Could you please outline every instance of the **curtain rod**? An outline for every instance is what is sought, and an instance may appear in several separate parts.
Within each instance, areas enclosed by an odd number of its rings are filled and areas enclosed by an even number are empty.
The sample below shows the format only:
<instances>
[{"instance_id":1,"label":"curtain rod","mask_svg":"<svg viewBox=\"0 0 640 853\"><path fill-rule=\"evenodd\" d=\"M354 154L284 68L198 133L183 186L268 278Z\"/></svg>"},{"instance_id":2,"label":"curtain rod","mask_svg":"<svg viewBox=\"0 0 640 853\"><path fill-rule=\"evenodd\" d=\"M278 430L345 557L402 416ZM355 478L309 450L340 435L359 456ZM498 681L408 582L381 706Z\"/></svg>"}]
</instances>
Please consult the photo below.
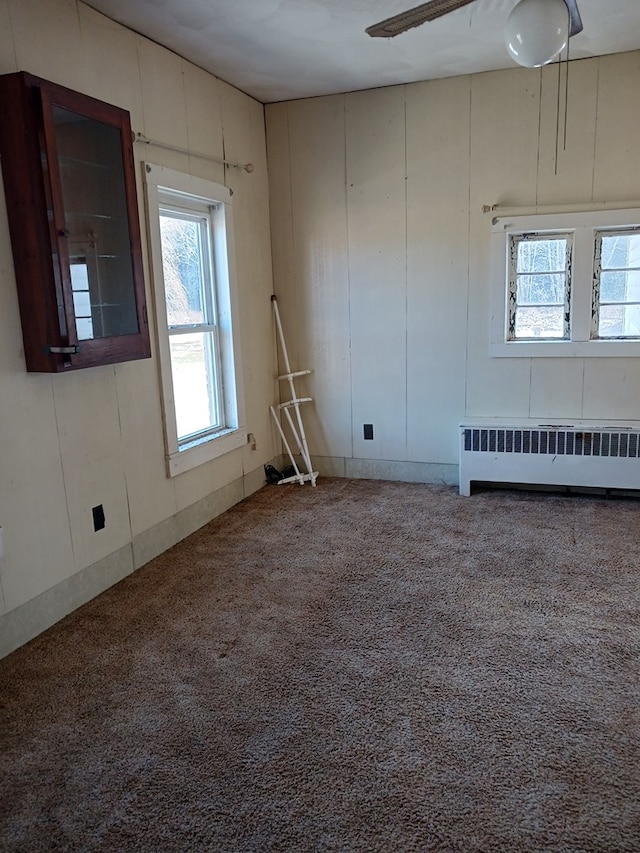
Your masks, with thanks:
<instances>
[{"instance_id":1,"label":"curtain rod","mask_svg":"<svg viewBox=\"0 0 640 853\"><path fill-rule=\"evenodd\" d=\"M254 172L254 165L250 163L243 164L200 152L197 152L148 138L143 133L137 132L134 136L134 141L156 147L219 163L226 166L244 170L248 173Z\"/></svg>"},{"instance_id":2,"label":"curtain rod","mask_svg":"<svg viewBox=\"0 0 640 853\"><path fill-rule=\"evenodd\" d=\"M562 204L533 205L523 206L503 206L499 204L482 204L481 209L482 213L492 213L497 216L508 216L546 214L560 213L564 212L569 213L612 210L620 210L640 208L640 200L627 200L626 201L610 202L599 201L589 202L581 202Z\"/></svg>"}]
</instances>

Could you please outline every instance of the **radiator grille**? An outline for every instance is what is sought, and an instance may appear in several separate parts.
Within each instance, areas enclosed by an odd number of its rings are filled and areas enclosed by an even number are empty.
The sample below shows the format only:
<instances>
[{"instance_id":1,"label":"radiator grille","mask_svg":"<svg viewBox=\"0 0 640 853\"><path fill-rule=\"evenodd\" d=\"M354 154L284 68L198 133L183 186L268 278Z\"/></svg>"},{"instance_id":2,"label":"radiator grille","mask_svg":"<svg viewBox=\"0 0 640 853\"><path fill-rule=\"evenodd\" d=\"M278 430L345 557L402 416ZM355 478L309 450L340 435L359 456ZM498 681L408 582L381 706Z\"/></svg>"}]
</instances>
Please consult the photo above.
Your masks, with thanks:
<instances>
[{"instance_id":1,"label":"radiator grille","mask_svg":"<svg viewBox=\"0 0 640 853\"><path fill-rule=\"evenodd\" d=\"M590 431L545 429L464 428L464 450L470 452L509 453L524 454L639 458L639 432Z\"/></svg>"}]
</instances>

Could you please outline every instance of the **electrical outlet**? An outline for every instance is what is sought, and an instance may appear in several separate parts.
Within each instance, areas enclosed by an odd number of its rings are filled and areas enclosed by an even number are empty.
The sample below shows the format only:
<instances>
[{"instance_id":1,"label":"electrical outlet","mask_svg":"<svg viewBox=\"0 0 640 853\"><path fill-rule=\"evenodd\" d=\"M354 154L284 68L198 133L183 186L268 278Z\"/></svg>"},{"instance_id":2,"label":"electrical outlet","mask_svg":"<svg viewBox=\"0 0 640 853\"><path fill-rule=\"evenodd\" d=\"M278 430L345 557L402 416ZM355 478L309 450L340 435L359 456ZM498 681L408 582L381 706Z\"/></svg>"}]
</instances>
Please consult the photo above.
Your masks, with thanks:
<instances>
[{"instance_id":1,"label":"electrical outlet","mask_svg":"<svg viewBox=\"0 0 640 853\"><path fill-rule=\"evenodd\" d=\"M93 522L95 532L105 528L105 516L104 512L103 505L100 504L92 508Z\"/></svg>"},{"instance_id":2,"label":"electrical outlet","mask_svg":"<svg viewBox=\"0 0 640 853\"><path fill-rule=\"evenodd\" d=\"M373 440L374 437L373 432L373 424L364 424L363 426L364 440Z\"/></svg>"}]
</instances>

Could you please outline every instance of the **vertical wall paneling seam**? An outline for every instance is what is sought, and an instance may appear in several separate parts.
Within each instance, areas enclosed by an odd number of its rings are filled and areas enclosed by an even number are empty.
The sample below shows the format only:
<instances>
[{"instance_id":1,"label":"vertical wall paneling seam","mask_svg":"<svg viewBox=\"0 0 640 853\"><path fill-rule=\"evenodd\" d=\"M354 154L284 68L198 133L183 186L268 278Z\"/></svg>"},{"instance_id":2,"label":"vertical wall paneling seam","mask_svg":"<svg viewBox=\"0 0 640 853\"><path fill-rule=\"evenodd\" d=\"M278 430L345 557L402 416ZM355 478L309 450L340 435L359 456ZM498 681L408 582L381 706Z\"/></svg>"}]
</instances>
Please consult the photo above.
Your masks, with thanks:
<instances>
[{"instance_id":1,"label":"vertical wall paneling seam","mask_svg":"<svg viewBox=\"0 0 640 853\"><path fill-rule=\"evenodd\" d=\"M291 245L292 255L292 266L294 277L292 292L295 294L295 300L290 307L290 316L294 317L300 314L298 301L299 287L298 277L300 273L298 262L297 232L296 227L295 202L296 194L294 191L294 168L292 154L291 136L292 134L291 113L288 105L286 114L287 120L287 153L289 173L289 179L290 209L291 213L290 226ZM286 394L286 387L279 382L280 394ZM283 402L288 398L280 396L280 400ZM274 325L274 337L277 333Z\"/></svg>"},{"instance_id":2,"label":"vertical wall paneling seam","mask_svg":"<svg viewBox=\"0 0 640 853\"><path fill-rule=\"evenodd\" d=\"M270 166L271 158L269 154L269 136L267 130L266 104L262 104L263 113L264 135L266 151L267 181L267 196L269 223L269 239L271 263L271 294L276 292L275 263L274 229L275 218L272 214L271 202L272 192L272 175ZM278 377L279 373L278 364L278 346L274 327L271 322L272 334L271 339L272 363L276 370L272 382L271 399L281 402ZM284 452L281 440L278 448L278 436L272 445L276 457ZM272 320L271 304L263 309L269 311L270 320ZM270 423L271 436L273 436L273 427ZM223 103L219 92L219 104ZM219 91L220 84L217 79L217 87Z\"/></svg>"},{"instance_id":3,"label":"vertical wall paneling seam","mask_svg":"<svg viewBox=\"0 0 640 853\"><path fill-rule=\"evenodd\" d=\"M13 66L14 70L18 71L18 64L16 47L15 30L12 19L11 10L11 3L7 2L7 11L9 19L9 24L11 32L11 40L13 51Z\"/></svg>"},{"instance_id":4,"label":"vertical wall paneling seam","mask_svg":"<svg viewBox=\"0 0 640 853\"><path fill-rule=\"evenodd\" d=\"M350 245L349 212L348 173L347 128L347 94L341 95L343 102L343 142L344 154L343 163L346 245L347 254L346 261L347 284L348 328L349 377L350 399L350 443L351 447L350 458L354 459L354 424L353 381L353 354L352 339L351 284Z\"/></svg>"},{"instance_id":5,"label":"vertical wall paneling seam","mask_svg":"<svg viewBox=\"0 0 640 853\"><path fill-rule=\"evenodd\" d=\"M7 609L6 600L3 587L1 566L2 568L2 563L0 560L0 599L2 604L2 608L0 611L0 615L7 613Z\"/></svg>"},{"instance_id":6,"label":"vertical wall paneling seam","mask_svg":"<svg viewBox=\"0 0 640 853\"><path fill-rule=\"evenodd\" d=\"M533 376L533 365L534 361L532 357L529 361L529 384L528 407L528 417L532 418L532 404L531 406L532 398Z\"/></svg>"},{"instance_id":7,"label":"vertical wall paneling seam","mask_svg":"<svg viewBox=\"0 0 640 853\"><path fill-rule=\"evenodd\" d=\"M267 148L267 172L269 219L269 240L271 251L271 292L275 294L276 288L275 265L274 226L275 218L272 213L271 207L272 189L272 171L270 165L274 153L270 158L268 149L269 143L269 137L267 133L267 123L266 108L263 104L263 110L265 129L265 144ZM275 374L272 380L271 400L281 402L279 383L277 377L279 373L277 345L275 330L272 322L270 326L272 330L271 341L272 363L275 368ZM278 441L278 437L274 435L273 428L270 423L270 433L275 439L273 443L274 455L278 456L283 453L282 443ZM265 306L263 310L269 310L270 322L272 319L271 305Z\"/></svg>"},{"instance_id":8,"label":"vertical wall paneling seam","mask_svg":"<svg viewBox=\"0 0 640 853\"><path fill-rule=\"evenodd\" d=\"M468 390L469 368L469 327L470 317L469 313L471 261L471 202L472 198L471 183L472 136L473 132L472 125L473 77L469 75L467 77L469 89L468 122L468 190L467 213L467 261L466 284L466 307L465 330L465 364L464 387L464 415L468 415ZM486 318L485 322L489 323L489 318Z\"/></svg>"},{"instance_id":9,"label":"vertical wall paneling seam","mask_svg":"<svg viewBox=\"0 0 640 853\"><path fill-rule=\"evenodd\" d=\"M227 161L226 150L225 125L224 109L222 109L221 121L222 141L222 160ZM227 170L226 165L223 165L223 185L227 188ZM191 163L191 159L189 156L189 164ZM188 128L187 130L187 141L188 139ZM186 100L185 102L185 111L186 109Z\"/></svg>"},{"instance_id":10,"label":"vertical wall paneling seam","mask_svg":"<svg viewBox=\"0 0 640 853\"><path fill-rule=\"evenodd\" d=\"M188 106L188 101L186 87L186 74L185 70L186 62L182 57L180 64L181 72L183 97L185 121L186 145L187 148L190 152L192 148L189 132L190 124ZM187 160L189 173L193 174L191 154L187 154ZM226 180L226 168L224 172ZM225 159L223 152L223 159Z\"/></svg>"},{"instance_id":11,"label":"vertical wall paneling seam","mask_svg":"<svg viewBox=\"0 0 640 853\"><path fill-rule=\"evenodd\" d=\"M582 358L582 374L581 403L580 414L581 418L584 417L584 403L585 383L586 363L586 359Z\"/></svg>"},{"instance_id":12,"label":"vertical wall paneling seam","mask_svg":"<svg viewBox=\"0 0 640 853\"><path fill-rule=\"evenodd\" d=\"M291 136L290 107L287 103L286 110L287 163L289 174L289 199L290 221L291 261L291 268L294 278L290 292L295 295L295 303L290 306L290 316L294 317L299 314L297 301L299 284L297 280L298 274L294 202L294 176L291 151ZM272 323L276 353L276 361L277 371L279 375L285 372L280 360L281 356L277 341L277 331L274 323ZM278 398L280 403L286 402L286 386L278 381ZM284 443L280 440L280 451L284 456ZM278 296L274 282L274 294ZM269 308L271 312L272 307L270 302Z\"/></svg>"},{"instance_id":13,"label":"vertical wall paneling seam","mask_svg":"<svg viewBox=\"0 0 640 853\"><path fill-rule=\"evenodd\" d=\"M217 76L211 75L215 83L216 110L219 127L219 134L218 138L222 145L222 161L226 159L224 155L224 141L225 133L223 96L221 88L221 81ZM222 167L223 178L222 183L226 186L227 167L223 162ZM266 126L265 128L265 141L266 139ZM265 142L265 150L266 148L266 140Z\"/></svg>"},{"instance_id":14,"label":"vertical wall paneling seam","mask_svg":"<svg viewBox=\"0 0 640 853\"><path fill-rule=\"evenodd\" d=\"M231 155L227 159L226 139L227 119L228 111L225 111L224 100L220 95L220 111L219 109L222 148L222 167L223 177L222 182L224 186L230 189L232 197L235 192L234 188L229 186L227 176L230 172ZM185 115L188 115L188 110L186 97L185 93ZM233 139L233 132L230 137ZM188 161L191 162L191 156ZM213 155L209 155L214 159Z\"/></svg>"},{"instance_id":15,"label":"vertical wall paneling seam","mask_svg":"<svg viewBox=\"0 0 640 853\"><path fill-rule=\"evenodd\" d=\"M141 65L140 48L142 41L142 36L137 35L135 43L136 45L136 56L138 71L138 84L141 100L142 132L147 136L147 128L145 110L145 106L146 100L144 96L143 82Z\"/></svg>"},{"instance_id":16,"label":"vertical wall paneling seam","mask_svg":"<svg viewBox=\"0 0 640 853\"><path fill-rule=\"evenodd\" d=\"M49 385L51 393L53 405L60 462L67 518L69 536L74 567L74 575L81 567L78 566L75 550L74 538L72 529L67 488L67 474L65 471L60 435L60 425L57 408L56 397L53 382L53 376L49 380Z\"/></svg>"},{"instance_id":17,"label":"vertical wall paneling seam","mask_svg":"<svg viewBox=\"0 0 640 853\"><path fill-rule=\"evenodd\" d=\"M82 16L80 12L79 4L79 0L75 0L75 7L78 24L78 28L80 36L80 40L83 48L85 48L85 39L83 31L82 22ZM83 65L85 61L86 55L83 49Z\"/></svg>"},{"instance_id":18,"label":"vertical wall paneling seam","mask_svg":"<svg viewBox=\"0 0 640 853\"><path fill-rule=\"evenodd\" d=\"M593 203L594 197L595 173L596 169L596 161L598 130L598 119L600 96L600 73L601 61L598 57L597 61L596 84L596 100L595 109L594 132L592 163L591 194L591 200Z\"/></svg>"},{"instance_id":19,"label":"vertical wall paneling seam","mask_svg":"<svg viewBox=\"0 0 640 853\"><path fill-rule=\"evenodd\" d=\"M409 304L408 293L409 289L408 274L408 203L409 199L408 190L408 151L407 128L407 83L403 87L404 127L404 183L405 233L404 246L405 262L404 266L405 274L405 397L405 446L404 459L408 460L409 432L409 385L408 381L409 369L409 328L408 324Z\"/></svg>"},{"instance_id":20,"label":"vertical wall paneling seam","mask_svg":"<svg viewBox=\"0 0 640 853\"><path fill-rule=\"evenodd\" d=\"M123 431L122 427L121 404L118 389L118 366L114 365L113 370L118 422L118 426L120 438L120 454L123 459L125 454ZM131 505L129 491L129 482L127 476L127 464L123 465L123 472L125 488L125 493L127 505L127 515L129 527L129 539L132 549L132 559L133 557L133 529L131 513Z\"/></svg>"}]
</instances>

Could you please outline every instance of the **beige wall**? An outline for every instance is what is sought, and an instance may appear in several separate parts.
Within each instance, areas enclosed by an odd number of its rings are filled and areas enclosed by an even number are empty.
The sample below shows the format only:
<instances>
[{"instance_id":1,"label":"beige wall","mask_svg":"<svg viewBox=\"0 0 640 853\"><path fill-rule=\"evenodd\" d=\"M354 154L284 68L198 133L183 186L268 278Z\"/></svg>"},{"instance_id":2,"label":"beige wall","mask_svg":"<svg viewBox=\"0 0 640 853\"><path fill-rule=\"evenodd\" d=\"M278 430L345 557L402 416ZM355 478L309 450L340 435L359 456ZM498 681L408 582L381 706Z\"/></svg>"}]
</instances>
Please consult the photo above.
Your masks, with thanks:
<instances>
[{"instance_id":1,"label":"beige wall","mask_svg":"<svg viewBox=\"0 0 640 853\"><path fill-rule=\"evenodd\" d=\"M456 481L458 425L463 417L640 419L640 370L636 358L490 358L490 298L489 253L491 217L481 212L482 204L513 206L558 205L583 202L622 202L640 199L640 112L635 107L640 89L640 52L571 63L566 150L560 149L556 174L557 67L540 70L517 69L273 105L266 107L275 290L282 302L285 325L296 331L291 343L295 363L314 368L306 388L316 399L316 413L310 424L311 449L327 470L356 475ZM374 441L363 441L362 423L374 423Z\"/></svg>"},{"instance_id":2,"label":"beige wall","mask_svg":"<svg viewBox=\"0 0 640 853\"><path fill-rule=\"evenodd\" d=\"M194 157L136 145L138 190L142 228L145 234L141 162L145 159L228 184L233 191L241 317L241 335L248 430L256 435L258 450L244 448L174 479L166 478L155 343L153 359L55 376L25 373L15 283L4 201L0 200L0 521L4 531L5 556L0 562L0 623L0 652L17 645L103 587L171 544L263 482L262 465L276 453L267 409L274 396L274 351L270 298L272 288L264 118L262 105L164 49L109 20L75 0L0 0L0 73L25 70L130 110L133 129L164 143L256 165L252 175ZM94 534L90 507L103 503L107 528ZM144 248L148 299L151 295L148 259Z\"/></svg>"}]
</instances>

